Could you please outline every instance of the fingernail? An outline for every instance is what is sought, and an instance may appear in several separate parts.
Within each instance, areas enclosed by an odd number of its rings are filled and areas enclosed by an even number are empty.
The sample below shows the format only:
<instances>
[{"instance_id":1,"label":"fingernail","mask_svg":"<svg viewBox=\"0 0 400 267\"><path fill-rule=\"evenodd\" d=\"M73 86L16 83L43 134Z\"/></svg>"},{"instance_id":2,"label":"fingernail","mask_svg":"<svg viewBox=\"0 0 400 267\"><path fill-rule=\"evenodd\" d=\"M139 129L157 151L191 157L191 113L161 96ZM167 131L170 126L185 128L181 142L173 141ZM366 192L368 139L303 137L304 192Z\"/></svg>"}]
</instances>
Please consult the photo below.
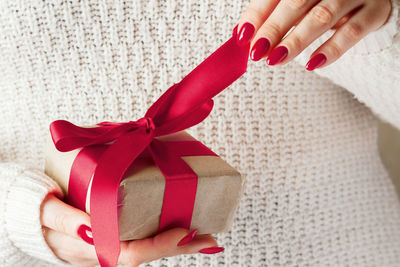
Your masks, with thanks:
<instances>
[{"instance_id":1,"label":"fingernail","mask_svg":"<svg viewBox=\"0 0 400 267\"><path fill-rule=\"evenodd\" d=\"M238 23L234 28L232 32L232 37L236 39L237 39L237 35Z\"/></svg>"},{"instance_id":2,"label":"fingernail","mask_svg":"<svg viewBox=\"0 0 400 267\"><path fill-rule=\"evenodd\" d=\"M264 38L261 38L257 40L253 47L251 51L250 56L253 61L257 61L261 59L267 52L270 46L270 43L268 39Z\"/></svg>"},{"instance_id":3,"label":"fingernail","mask_svg":"<svg viewBox=\"0 0 400 267\"><path fill-rule=\"evenodd\" d=\"M288 53L288 49L284 46L279 46L272 50L272 51L268 57L267 60L267 64L270 65L275 65L281 62L287 57Z\"/></svg>"},{"instance_id":4,"label":"fingernail","mask_svg":"<svg viewBox=\"0 0 400 267\"><path fill-rule=\"evenodd\" d=\"M81 238L82 240L91 245L93 245L94 244L93 239L93 237L91 229L89 226L83 224L81 225L80 225L77 231L77 233Z\"/></svg>"},{"instance_id":5,"label":"fingernail","mask_svg":"<svg viewBox=\"0 0 400 267\"><path fill-rule=\"evenodd\" d=\"M224 251L224 247L208 247L210 248L206 248L199 250L199 253L208 254L214 254Z\"/></svg>"},{"instance_id":6,"label":"fingernail","mask_svg":"<svg viewBox=\"0 0 400 267\"><path fill-rule=\"evenodd\" d=\"M309 71L311 71L322 66L327 60L326 56L322 53L319 53L311 58L306 65L306 69Z\"/></svg>"},{"instance_id":7,"label":"fingernail","mask_svg":"<svg viewBox=\"0 0 400 267\"><path fill-rule=\"evenodd\" d=\"M247 45L252 38L254 34L255 30L255 28L251 23L245 22L247 23L243 24L238 34L237 38L237 42L239 46L242 46Z\"/></svg>"},{"instance_id":8,"label":"fingernail","mask_svg":"<svg viewBox=\"0 0 400 267\"><path fill-rule=\"evenodd\" d=\"M193 239L197 233L198 231L198 229L195 229L189 233L184 237L181 239L177 245L178 246L182 246L188 243L193 240Z\"/></svg>"}]
</instances>

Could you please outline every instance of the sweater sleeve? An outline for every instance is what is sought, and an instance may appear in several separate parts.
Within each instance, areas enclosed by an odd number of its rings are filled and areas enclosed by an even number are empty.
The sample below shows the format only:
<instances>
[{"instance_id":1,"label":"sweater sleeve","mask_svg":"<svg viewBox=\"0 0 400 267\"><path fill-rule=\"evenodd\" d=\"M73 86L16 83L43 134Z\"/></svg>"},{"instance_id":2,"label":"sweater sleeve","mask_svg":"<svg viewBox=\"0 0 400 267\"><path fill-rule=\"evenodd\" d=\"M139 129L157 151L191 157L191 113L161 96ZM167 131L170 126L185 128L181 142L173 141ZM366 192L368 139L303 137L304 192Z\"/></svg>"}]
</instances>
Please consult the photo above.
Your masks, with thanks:
<instances>
[{"instance_id":1,"label":"sweater sleeve","mask_svg":"<svg viewBox=\"0 0 400 267\"><path fill-rule=\"evenodd\" d=\"M392 13L388 22L381 28L377 31L370 34L349 50L338 60L327 67L315 70L316 73L349 90L361 102L372 109L375 114L382 119L394 125L395 127L400 128L400 25L399 12L400 0L392 0ZM314 51L326 40L332 35L333 31L330 31L316 41L298 56L296 60L305 65L308 60L310 55Z\"/></svg>"},{"instance_id":2,"label":"sweater sleeve","mask_svg":"<svg viewBox=\"0 0 400 267\"><path fill-rule=\"evenodd\" d=\"M15 163L0 163L0 266L4 267L27 266L72 266L66 264L55 256L47 244L42 234L42 230L40 220L40 207L43 200L47 194L54 193L59 196L62 196L62 192L58 185L51 179L39 170Z\"/></svg>"}]
</instances>

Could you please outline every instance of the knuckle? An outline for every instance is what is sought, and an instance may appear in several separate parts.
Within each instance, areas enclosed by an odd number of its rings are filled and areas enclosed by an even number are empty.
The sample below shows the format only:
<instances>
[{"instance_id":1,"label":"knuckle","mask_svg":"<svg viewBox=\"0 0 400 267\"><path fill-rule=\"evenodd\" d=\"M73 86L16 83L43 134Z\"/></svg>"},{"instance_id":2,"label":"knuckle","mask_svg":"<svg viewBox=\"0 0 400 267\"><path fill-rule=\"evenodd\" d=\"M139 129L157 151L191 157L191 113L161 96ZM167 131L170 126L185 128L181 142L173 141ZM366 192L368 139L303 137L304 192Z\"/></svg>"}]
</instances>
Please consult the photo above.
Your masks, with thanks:
<instances>
[{"instance_id":1,"label":"knuckle","mask_svg":"<svg viewBox=\"0 0 400 267\"><path fill-rule=\"evenodd\" d=\"M251 5L249 5L245 13L246 17L251 18L262 18L264 15L261 9L253 6Z\"/></svg>"},{"instance_id":2,"label":"knuckle","mask_svg":"<svg viewBox=\"0 0 400 267\"><path fill-rule=\"evenodd\" d=\"M67 219L67 215L63 213L59 213L61 214L56 214L54 218L54 225L57 231L61 232L66 233L67 229L66 224Z\"/></svg>"},{"instance_id":3,"label":"knuckle","mask_svg":"<svg viewBox=\"0 0 400 267\"><path fill-rule=\"evenodd\" d=\"M361 25L353 22L354 23L347 23L349 24L344 27L343 26L343 31L344 37L348 40L353 41L358 40L362 37L363 31L363 29Z\"/></svg>"},{"instance_id":4,"label":"knuckle","mask_svg":"<svg viewBox=\"0 0 400 267\"><path fill-rule=\"evenodd\" d=\"M330 24L333 20L335 16L335 12L332 8L325 6L321 5L317 5L312 9L310 13L311 17L312 20L320 24Z\"/></svg>"},{"instance_id":5,"label":"knuckle","mask_svg":"<svg viewBox=\"0 0 400 267\"><path fill-rule=\"evenodd\" d=\"M307 3L307 0L286 0L286 5L291 8L294 9L301 9L305 7Z\"/></svg>"},{"instance_id":6,"label":"knuckle","mask_svg":"<svg viewBox=\"0 0 400 267\"><path fill-rule=\"evenodd\" d=\"M278 38L282 35L282 31L280 26L278 24L274 23L268 23L268 25L266 25L266 29L270 34L276 38Z\"/></svg>"},{"instance_id":7,"label":"knuckle","mask_svg":"<svg viewBox=\"0 0 400 267\"><path fill-rule=\"evenodd\" d=\"M290 45L295 51L299 51L303 50L304 42L302 38L298 35L297 34L293 34L287 41L289 41Z\"/></svg>"},{"instance_id":8,"label":"knuckle","mask_svg":"<svg viewBox=\"0 0 400 267\"><path fill-rule=\"evenodd\" d=\"M328 52L332 57L333 58L339 58L342 54L343 52L341 48L337 44L332 42L333 43L329 44L326 48Z\"/></svg>"}]
</instances>

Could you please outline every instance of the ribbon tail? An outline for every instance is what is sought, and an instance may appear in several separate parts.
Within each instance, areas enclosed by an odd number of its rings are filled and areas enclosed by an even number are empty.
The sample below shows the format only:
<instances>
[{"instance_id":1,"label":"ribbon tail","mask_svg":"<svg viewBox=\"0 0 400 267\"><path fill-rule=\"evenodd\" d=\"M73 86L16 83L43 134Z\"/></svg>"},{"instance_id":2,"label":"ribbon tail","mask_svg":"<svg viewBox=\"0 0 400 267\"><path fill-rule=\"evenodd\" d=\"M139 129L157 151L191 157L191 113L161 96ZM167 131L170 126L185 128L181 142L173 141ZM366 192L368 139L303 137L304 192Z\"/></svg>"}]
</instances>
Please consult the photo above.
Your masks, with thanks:
<instances>
[{"instance_id":1,"label":"ribbon tail","mask_svg":"<svg viewBox=\"0 0 400 267\"><path fill-rule=\"evenodd\" d=\"M164 140L163 145L167 147L167 149L178 155L182 157L185 156L219 156L202 143L196 140L197 141L188 141L184 140L186 141L165 141Z\"/></svg>"},{"instance_id":2,"label":"ribbon tail","mask_svg":"<svg viewBox=\"0 0 400 267\"><path fill-rule=\"evenodd\" d=\"M198 124L202 121L209 115L212 110L214 102L211 98L196 109L184 114L169 121L165 123L156 129L155 136L161 136L166 134L170 134L176 132L186 129Z\"/></svg>"},{"instance_id":3,"label":"ribbon tail","mask_svg":"<svg viewBox=\"0 0 400 267\"><path fill-rule=\"evenodd\" d=\"M92 176L96 168L98 160L107 148L107 145L92 145L94 146L85 147L80 151L74 160L71 168L70 173L68 188L67 202L71 205L85 212L86 212L86 201L87 193Z\"/></svg>"},{"instance_id":4,"label":"ribbon tail","mask_svg":"<svg viewBox=\"0 0 400 267\"><path fill-rule=\"evenodd\" d=\"M172 90L168 90L168 95L167 99L161 95L162 103L155 103L155 105L162 105L158 109L153 119L156 124L160 125L181 115L187 113L197 108L219 93L231 84L246 72L249 53L249 45L241 47L237 43L236 38L232 37L200 64L181 81L173 86Z\"/></svg>"},{"instance_id":5,"label":"ribbon tail","mask_svg":"<svg viewBox=\"0 0 400 267\"><path fill-rule=\"evenodd\" d=\"M109 147L103 154L99 160L97 167L94 173L90 197L91 223L93 235L94 243L99 262L102 267L113 267L117 265L120 251L120 245L118 225L117 200L119 186L127 169L150 143L153 137L152 134L147 134L145 129L141 129L128 133L122 136Z\"/></svg>"},{"instance_id":6,"label":"ribbon tail","mask_svg":"<svg viewBox=\"0 0 400 267\"><path fill-rule=\"evenodd\" d=\"M162 209L159 223L158 232L178 227L190 229L191 222L197 188L197 175L178 154L171 150L160 141L154 139L150 146L150 153L155 163L165 177L165 186Z\"/></svg>"}]
</instances>

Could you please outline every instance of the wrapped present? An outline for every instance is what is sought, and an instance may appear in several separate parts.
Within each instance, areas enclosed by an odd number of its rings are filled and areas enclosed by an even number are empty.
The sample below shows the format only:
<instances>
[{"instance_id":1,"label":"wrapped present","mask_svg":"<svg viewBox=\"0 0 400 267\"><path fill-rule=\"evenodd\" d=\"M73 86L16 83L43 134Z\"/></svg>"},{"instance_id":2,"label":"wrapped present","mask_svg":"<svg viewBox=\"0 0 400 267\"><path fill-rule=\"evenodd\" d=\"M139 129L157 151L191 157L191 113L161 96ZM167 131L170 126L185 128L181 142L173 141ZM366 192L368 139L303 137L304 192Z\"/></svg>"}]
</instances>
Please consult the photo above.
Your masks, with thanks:
<instances>
[{"instance_id":1,"label":"wrapped present","mask_svg":"<svg viewBox=\"0 0 400 267\"><path fill-rule=\"evenodd\" d=\"M182 156L183 159L198 176L197 189L190 228L197 228L199 234L224 232L230 229L235 211L238 205L243 187L244 180L238 172L223 160L184 131L157 138L161 141L174 146L174 143L181 144L186 141L198 143L205 151L205 155L193 156ZM158 230L162 207L165 185L164 177L149 155L143 155L135 160L124 175L119 187L118 209L119 229L120 241L127 240L139 239L154 235ZM49 135L46 147L46 157L45 172L60 185L66 196L69 196L68 192L70 172L74 160L81 149L65 152L57 151ZM90 181L83 210L90 214Z\"/></svg>"},{"instance_id":2,"label":"wrapped present","mask_svg":"<svg viewBox=\"0 0 400 267\"><path fill-rule=\"evenodd\" d=\"M64 120L56 120L50 124L51 143L49 144L46 172L60 183L67 194L68 202L79 209L90 212L91 225L95 250L101 266L116 266L120 251L120 240L142 238L175 227L192 228L197 227L201 233L213 233L223 231L229 228L243 185L240 175L204 145L182 132L204 120L212 110L214 97L242 75L246 71L250 45L239 46L236 41L236 27L232 37L178 83L172 86L149 108L144 116L138 120L125 122L101 122L92 127L80 127Z\"/></svg>"}]
</instances>

